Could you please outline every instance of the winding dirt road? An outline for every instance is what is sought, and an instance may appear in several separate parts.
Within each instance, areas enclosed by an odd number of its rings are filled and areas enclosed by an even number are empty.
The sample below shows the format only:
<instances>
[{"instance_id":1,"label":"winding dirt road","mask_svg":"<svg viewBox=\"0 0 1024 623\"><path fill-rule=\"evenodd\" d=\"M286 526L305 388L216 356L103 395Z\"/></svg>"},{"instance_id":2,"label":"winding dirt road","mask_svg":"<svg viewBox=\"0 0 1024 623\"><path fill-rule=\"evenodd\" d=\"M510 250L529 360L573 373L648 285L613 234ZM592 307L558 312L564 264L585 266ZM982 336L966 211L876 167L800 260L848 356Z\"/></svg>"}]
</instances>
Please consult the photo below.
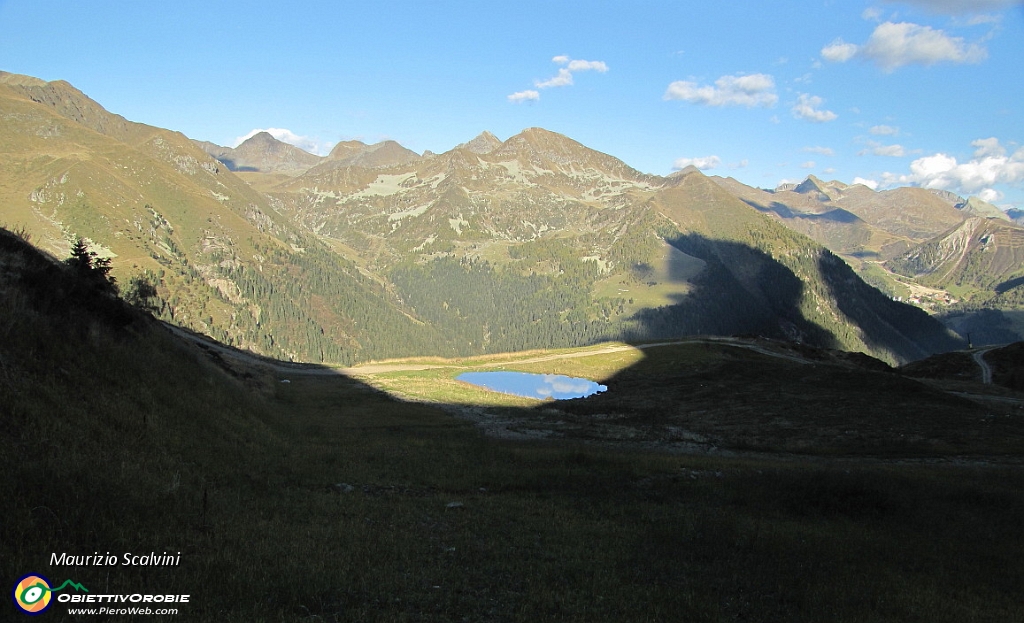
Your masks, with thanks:
<instances>
[{"instance_id":1,"label":"winding dirt road","mask_svg":"<svg viewBox=\"0 0 1024 623\"><path fill-rule=\"evenodd\" d=\"M202 348L247 364L262 366L281 374L308 376L320 376L343 375L351 377L395 372L416 371L443 368L497 367L510 364L535 363L625 352L636 348L641 350L667 346L706 343L725 344L806 365L812 362L797 356L776 352L729 337L705 337L637 345L619 344L609 344L605 346L564 353L555 353L520 359L485 363L473 366L439 363L415 363L391 362L371 363L347 367L334 367L316 364L293 364L276 362L223 345L207 337L164 322L165 327L174 335L196 344ZM979 365L986 365L979 360Z\"/></svg>"},{"instance_id":2,"label":"winding dirt road","mask_svg":"<svg viewBox=\"0 0 1024 623\"><path fill-rule=\"evenodd\" d=\"M980 368L982 373L982 382L985 384L992 384L992 370L988 363L984 359L984 355L995 347L988 347L990 348L985 348L972 353L972 357Z\"/></svg>"}]
</instances>

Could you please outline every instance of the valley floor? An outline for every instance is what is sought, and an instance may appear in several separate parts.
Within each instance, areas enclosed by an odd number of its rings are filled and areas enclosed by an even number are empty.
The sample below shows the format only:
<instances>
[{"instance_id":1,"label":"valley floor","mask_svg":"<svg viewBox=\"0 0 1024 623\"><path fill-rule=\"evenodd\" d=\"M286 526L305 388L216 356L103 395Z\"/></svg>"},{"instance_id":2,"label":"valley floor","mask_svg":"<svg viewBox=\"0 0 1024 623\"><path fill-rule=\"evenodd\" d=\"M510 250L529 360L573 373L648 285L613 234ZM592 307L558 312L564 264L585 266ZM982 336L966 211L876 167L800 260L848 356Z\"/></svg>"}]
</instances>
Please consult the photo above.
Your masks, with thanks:
<instances>
[{"instance_id":1,"label":"valley floor","mask_svg":"<svg viewBox=\"0 0 1024 623\"><path fill-rule=\"evenodd\" d=\"M914 381L769 343L737 346L712 339L645 347L607 344L583 350L385 364L357 377L241 358L179 341L160 330L155 351L100 341L93 350L64 352L63 372L33 367L4 346L1 380L9 435L0 441L1 495L7 501L0 524L0 574L13 579L33 570L59 583L68 577L97 593L153 590L191 595L178 614L188 621L995 621L1022 620L1024 472L1017 464L1020 418L973 419L985 409ZM540 370L605 379L610 389L602 400L520 403L466 386L450 378L468 367ZM52 552L86 553L181 552L179 566L105 568L52 566ZM542 440L497 440L450 414L447 404L510 419L509 431L549 431ZM669 432L682 442L736 449L735 456L670 453L657 440ZM909 388L930 418L895 417L893 398ZM815 428L859 430L860 441L814 433ZM52 620L97 620L69 615L65 604L54 604ZM37 354L64 347L52 340L35 347ZM9 374L18 360L24 381ZM918 442L896 443L913 430Z\"/></svg>"}]
</instances>

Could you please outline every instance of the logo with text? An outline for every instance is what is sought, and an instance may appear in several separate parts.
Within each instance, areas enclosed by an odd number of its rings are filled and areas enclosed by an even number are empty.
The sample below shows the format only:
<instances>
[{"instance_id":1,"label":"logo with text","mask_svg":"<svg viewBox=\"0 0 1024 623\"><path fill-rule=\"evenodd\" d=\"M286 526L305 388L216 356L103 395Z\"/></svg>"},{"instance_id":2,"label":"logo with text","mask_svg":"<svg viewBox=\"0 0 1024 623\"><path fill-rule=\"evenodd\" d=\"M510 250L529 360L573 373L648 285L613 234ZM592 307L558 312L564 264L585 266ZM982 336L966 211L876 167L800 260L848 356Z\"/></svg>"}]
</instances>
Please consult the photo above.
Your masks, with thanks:
<instances>
[{"instance_id":1,"label":"logo with text","mask_svg":"<svg viewBox=\"0 0 1024 623\"><path fill-rule=\"evenodd\" d=\"M52 593L62 590L69 585L79 591L89 592L86 588L68 579L60 587L51 588L49 580L38 574L27 574L16 583L12 592L12 596L16 606L25 613L31 615L38 615L49 607L52 597Z\"/></svg>"}]
</instances>

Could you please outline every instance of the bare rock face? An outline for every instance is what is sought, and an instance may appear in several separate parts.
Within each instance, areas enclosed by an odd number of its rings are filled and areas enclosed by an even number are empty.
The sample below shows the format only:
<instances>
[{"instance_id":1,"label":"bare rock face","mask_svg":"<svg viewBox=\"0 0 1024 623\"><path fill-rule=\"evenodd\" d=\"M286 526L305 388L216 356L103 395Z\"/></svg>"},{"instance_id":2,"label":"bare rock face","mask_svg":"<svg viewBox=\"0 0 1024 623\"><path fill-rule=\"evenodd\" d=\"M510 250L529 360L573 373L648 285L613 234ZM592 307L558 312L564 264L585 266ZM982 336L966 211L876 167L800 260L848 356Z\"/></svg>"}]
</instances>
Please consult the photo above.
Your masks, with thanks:
<instances>
[{"instance_id":1,"label":"bare rock face","mask_svg":"<svg viewBox=\"0 0 1024 623\"><path fill-rule=\"evenodd\" d=\"M1007 213L995 206L977 197L972 196L967 199L960 202L955 207L970 216L978 216L986 218L995 218L1005 220L1011 220Z\"/></svg>"},{"instance_id":2,"label":"bare rock face","mask_svg":"<svg viewBox=\"0 0 1024 623\"><path fill-rule=\"evenodd\" d=\"M471 152L482 155L490 153L502 145L502 142L494 135L487 131L485 131L470 141L458 145L457 148L461 149L465 149Z\"/></svg>"},{"instance_id":3,"label":"bare rock face","mask_svg":"<svg viewBox=\"0 0 1024 623\"><path fill-rule=\"evenodd\" d=\"M324 159L277 139L267 132L258 132L234 149L219 146L212 143L198 143L207 153L224 164L232 171L256 171L264 173L284 173L295 175L302 173L320 162Z\"/></svg>"},{"instance_id":4,"label":"bare rock face","mask_svg":"<svg viewBox=\"0 0 1024 623\"><path fill-rule=\"evenodd\" d=\"M941 199L947 202L949 205L954 206L963 203L965 199L953 192L944 190L934 189L929 189L930 192Z\"/></svg>"},{"instance_id":5,"label":"bare rock face","mask_svg":"<svg viewBox=\"0 0 1024 623\"><path fill-rule=\"evenodd\" d=\"M310 172L314 174L322 173L333 170L354 167L366 169L377 169L409 164L421 160L422 156L392 140L388 140L370 145L357 141L344 141L337 144L325 160Z\"/></svg>"},{"instance_id":6,"label":"bare rock face","mask_svg":"<svg viewBox=\"0 0 1024 623\"><path fill-rule=\"evenodd\" d=\"M822 202L835 201L842 197L842 192L846 187L846 185L835 181L824 182L811 174L805 181L793 187L792 191L801 194L808 195Z\"/></svg>"}]
</instances>

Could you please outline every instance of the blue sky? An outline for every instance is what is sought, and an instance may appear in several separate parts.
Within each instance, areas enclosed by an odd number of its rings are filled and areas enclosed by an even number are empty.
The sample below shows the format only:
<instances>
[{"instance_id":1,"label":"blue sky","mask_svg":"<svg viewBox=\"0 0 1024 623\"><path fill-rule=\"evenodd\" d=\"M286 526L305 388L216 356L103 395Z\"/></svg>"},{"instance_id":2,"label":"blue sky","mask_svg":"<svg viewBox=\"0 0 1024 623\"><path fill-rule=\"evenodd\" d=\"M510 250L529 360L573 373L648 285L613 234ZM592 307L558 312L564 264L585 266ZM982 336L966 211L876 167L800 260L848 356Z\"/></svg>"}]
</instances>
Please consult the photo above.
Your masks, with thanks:
<instances>
[{"instance_id":1,"label":"blue sky","mask_svg":"<svg viewBox=\"0 0 1024 623\"><path fill-rule=\"evenodd\" d=\"M324 153L338 140L395 140L416 151L444 151L488 129L503 140L530 126L545 127L619 158L641 171L664 175L691 162L709 174L731 176L753 186L769 187L814 176L886 187L915 184L981 196L1004 208L1024 206L1024 4L1009 0L971 0L744 2L561 2L522 0L515 2L277 2L45 0L0 0L0 70L69 81L111 111L137 121L181 131L190 137L230 146L256 129L266 129L312 151Z\"/></svg>"}]
</instances>

